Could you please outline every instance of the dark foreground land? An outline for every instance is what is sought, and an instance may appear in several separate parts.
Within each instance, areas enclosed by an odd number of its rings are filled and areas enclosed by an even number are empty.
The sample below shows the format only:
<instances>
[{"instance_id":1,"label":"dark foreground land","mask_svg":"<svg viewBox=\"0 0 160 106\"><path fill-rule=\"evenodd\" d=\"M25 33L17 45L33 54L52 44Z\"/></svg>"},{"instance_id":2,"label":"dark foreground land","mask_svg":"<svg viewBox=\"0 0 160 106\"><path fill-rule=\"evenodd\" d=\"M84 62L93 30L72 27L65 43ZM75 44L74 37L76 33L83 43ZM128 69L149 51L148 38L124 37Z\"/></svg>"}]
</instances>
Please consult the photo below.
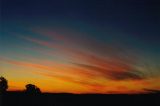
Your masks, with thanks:
<instances>
[{"instance_id":1,"label":"dark foreground land","mask_svg":"<svg viewBox=\"0 0 160 106\"><path fill-rule=\"evenodd\" d=\"M20 92L8 92L4 95L1 95L0 98L0 106L141 106L160 106L160 95L158 94L152 94L134 95L110 95L92 94L85 94L81 95L69 94L50 94L44 93L42 94L30 95Z\"/></svg>"}]
</instances>

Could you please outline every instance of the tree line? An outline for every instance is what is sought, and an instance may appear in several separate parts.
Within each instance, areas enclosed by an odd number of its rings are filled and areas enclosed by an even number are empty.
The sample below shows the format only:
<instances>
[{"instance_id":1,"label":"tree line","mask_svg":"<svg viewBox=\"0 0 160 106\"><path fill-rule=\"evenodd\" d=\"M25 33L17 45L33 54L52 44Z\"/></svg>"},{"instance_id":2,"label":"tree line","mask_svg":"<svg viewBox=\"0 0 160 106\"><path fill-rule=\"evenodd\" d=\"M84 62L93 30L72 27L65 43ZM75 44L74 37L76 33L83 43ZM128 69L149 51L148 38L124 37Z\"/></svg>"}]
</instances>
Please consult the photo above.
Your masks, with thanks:
<instances>
[{"instance_id":1,"label":"tree line","mask_svg":"<svg viewBox=\"0 0 160 106\"><path fill-rule=\"evenodd\" d=\"M28 84L24 87L26 88L24 91L25 93L30 94L37 94L41 93L40 87L39 89L36 85L32 84ZM5 78L1 76L0 79L0 94L3 94L7 92L8 86L8 80Z\"/></svg>"}]
</instances>

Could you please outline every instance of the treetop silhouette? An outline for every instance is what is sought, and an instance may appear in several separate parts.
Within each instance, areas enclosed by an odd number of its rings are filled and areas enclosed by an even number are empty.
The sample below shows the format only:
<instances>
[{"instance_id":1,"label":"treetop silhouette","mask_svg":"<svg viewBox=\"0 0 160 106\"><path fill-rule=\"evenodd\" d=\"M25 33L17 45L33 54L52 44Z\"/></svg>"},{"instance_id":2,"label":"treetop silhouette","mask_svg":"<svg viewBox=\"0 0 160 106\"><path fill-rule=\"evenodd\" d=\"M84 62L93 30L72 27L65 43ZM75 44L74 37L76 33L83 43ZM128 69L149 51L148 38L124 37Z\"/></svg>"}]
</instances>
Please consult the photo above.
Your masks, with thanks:
<instances>
[{"instance_id":1,"label":"treetop silhouette","mask_svg":"<svg viewBox=\"0 0 160 106\"><path fill-rule=\"evenodd\" d=\"M41 93L40 89L35 85L32 84L28 84L24 87L26 87L26 91L25 92L29 94L37 94Z\"/></svg>"},{"instance_id":2,"label":"treetop silhouette","mask_svg":"<svg viewBox=\"0 0 160 106\"><path fill-rule=\"evenodd\" d=\"M0 93L5 93L7 91L8 87L8 82L5 78L1 76L0 79Z\"/></svg>"}]
</instances>

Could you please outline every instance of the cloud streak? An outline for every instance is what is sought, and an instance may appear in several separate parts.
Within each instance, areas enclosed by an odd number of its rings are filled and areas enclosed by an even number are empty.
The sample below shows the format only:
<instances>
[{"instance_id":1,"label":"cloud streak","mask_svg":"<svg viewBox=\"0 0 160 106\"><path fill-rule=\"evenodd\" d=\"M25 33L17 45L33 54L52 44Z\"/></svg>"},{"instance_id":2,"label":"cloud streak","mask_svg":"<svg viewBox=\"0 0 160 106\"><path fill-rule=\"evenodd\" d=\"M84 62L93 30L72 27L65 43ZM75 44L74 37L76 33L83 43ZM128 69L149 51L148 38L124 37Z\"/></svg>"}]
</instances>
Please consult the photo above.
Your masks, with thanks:
<instances>
[{"instance_id":1,"label":"cloud streak","mask_svg":"<svg viewBox=\"0 0 160 106\"><path fill-rule=\"evenodd\" d=\"M45 53L50 56L54 55L54 53L58 54L57 57L69 58L68 59L68 64L73 64L71 65L77 66L94 73L100 73L107 78L117 80L122 80L131 79L129 80L136 79L141 79L145 78L143 74L146 74L139 70L134 67L134 64L136 64L137 55L133 54L135 53L130 53L126 52L126 48L125 47L123 48L119 46L118 47L112 44L105 44L103 43L90 38L90 40L86 39L81 39L81 37L76 38L72 33L65 36L61 34L59 34L55 32L43 31L39 31L38 33L44 37L46 37L50 38L50 41L41 40L37 38L21 37L24 39L30 42L35 43L39 45L53 49L56 49L53 54L51 53ZM50 42L53 41L55 40L58 42ZM104 57L102 54L103 52L105 55ZM64 42L62 43L59 42Z\"/></svg>"},{"instance_id":2,"label":"cloud streak","mask_svg":"<svg viewBox=\"0 0 160 106\"><path fill-rule=\"evenodd\" d=\"M123 71L110 70L94 66L84 64L80 64L74 63L76 65L80 67L86 68L93 71L96 71L102 74L100 75L103 76L109 79L114 80L140 80L145 78L139 74L138 75L138 71L136 74L134 70L133 72L131 71L128 70L130 69Z\"/></svg>"}]
</instances>

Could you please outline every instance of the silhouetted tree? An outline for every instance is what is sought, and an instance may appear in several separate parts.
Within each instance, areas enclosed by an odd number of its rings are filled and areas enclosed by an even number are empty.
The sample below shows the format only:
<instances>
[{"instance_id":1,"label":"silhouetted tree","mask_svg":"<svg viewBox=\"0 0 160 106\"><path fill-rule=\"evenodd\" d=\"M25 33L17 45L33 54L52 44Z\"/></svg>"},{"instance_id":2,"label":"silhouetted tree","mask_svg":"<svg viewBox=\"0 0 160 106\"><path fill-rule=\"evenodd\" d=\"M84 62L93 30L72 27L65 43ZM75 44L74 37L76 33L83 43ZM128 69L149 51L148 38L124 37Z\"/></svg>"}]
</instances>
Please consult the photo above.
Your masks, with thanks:
<instances>
[{"instance_id":1,"label":"silhouetted tree","mask_svg":"<svg viewBox=\"0 0 160 106\"><path fill-rule=\"evenodd\" d=\"M41 93L40 89L36 86L32 84L27 84L26 87L26 91L25 92L29 94L37 94Z\"/></svg>"},{"instance_id":2,"label":"silhouetted tree","mask_svg":"<svg viewBox=\"0 0 160 106\"><path fill-rule=\"evenodd\" d=\"M8 87L8 82L5 78L1 76L0 79L0 93L5 93L7 91Z\"/></svg>"}]
</instances>

